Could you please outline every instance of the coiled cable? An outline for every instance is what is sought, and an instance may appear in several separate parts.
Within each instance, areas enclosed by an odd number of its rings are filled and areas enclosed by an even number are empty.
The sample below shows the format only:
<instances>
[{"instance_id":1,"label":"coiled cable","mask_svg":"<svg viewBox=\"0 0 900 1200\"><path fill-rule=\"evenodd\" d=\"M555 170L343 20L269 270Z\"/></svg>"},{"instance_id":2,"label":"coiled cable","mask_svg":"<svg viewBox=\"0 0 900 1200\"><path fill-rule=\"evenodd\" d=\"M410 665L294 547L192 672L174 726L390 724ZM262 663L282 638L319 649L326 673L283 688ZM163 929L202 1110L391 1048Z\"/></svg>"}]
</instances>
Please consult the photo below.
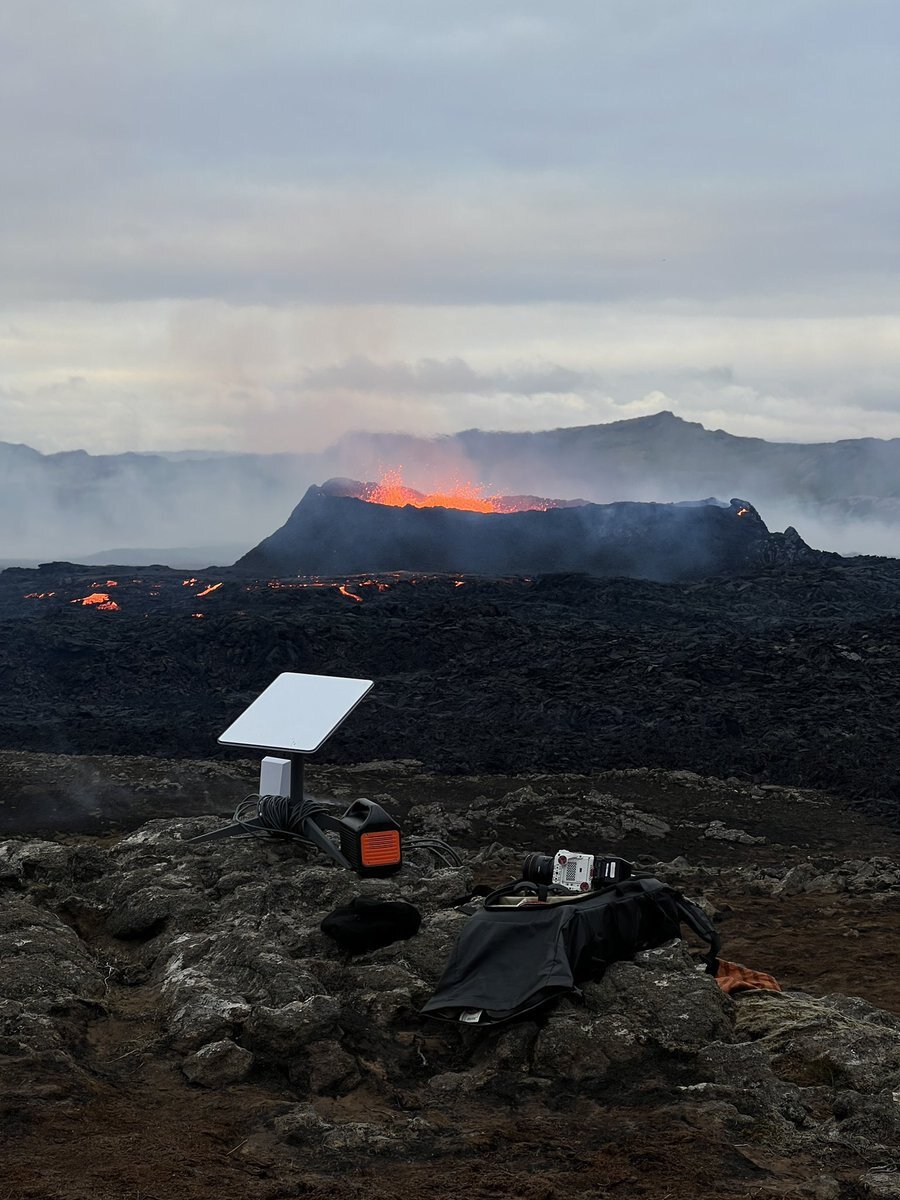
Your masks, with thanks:
<instances>
[{"instance_id":1,"label":"coiled cable","mask_svg":"<svg viewBox=\"0 0 900 1200\"><path fill-rule=\"evenodd\" d=\"M299 802L285 796L250 794L238 803L233 816L233 822L242 827L249 836L266 838L275 834L311 845L315 844L304 832L304 825L308 819L326 811L321 803L310 797L305 797Z\"/></svg>"}]
</instances>

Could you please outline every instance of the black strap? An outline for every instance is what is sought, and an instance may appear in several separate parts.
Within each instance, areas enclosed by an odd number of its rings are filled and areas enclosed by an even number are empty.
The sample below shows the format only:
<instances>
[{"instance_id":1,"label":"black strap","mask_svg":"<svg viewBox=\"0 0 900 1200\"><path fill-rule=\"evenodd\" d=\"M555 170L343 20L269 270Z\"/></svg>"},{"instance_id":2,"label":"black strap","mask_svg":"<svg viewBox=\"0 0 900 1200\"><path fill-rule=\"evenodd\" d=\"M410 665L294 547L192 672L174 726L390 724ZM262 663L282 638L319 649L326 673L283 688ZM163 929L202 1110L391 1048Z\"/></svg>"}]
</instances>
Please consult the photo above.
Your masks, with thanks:
<instances>
[{"instance_id":1,"label":"black strap","mask_svg":"<svg viewBox=\"0 0 900 1200\"><path fill-rule=\"evenodd\" d=\"M499 902L506 896L529 896L534 898L536 902L546 903L548 896L561 897L569 901L583 900L597 895L597 891L585 892L573 892L560 885L555 884L545 885L537 884L527 880L520 880L502 885L487 894L484 898L482 906L487 909L500 906Z\"/></svg>"},{"instance_id":2,"label":"black strap","mask_svg":"<svg viewBox=\"0 0 900 1200\"><path fill-rule=\"evenodd\" d=\"M710 946L709 952L705 957L707 973L715 975L717 969L719 952L721 947L721 940L713 924L704 912L696 905L678 893L674 893L680 918L698 937Z\"/></svg>"},{"instance_id":3,"label":"black strap","mask_svg":"<svg viewBox=\"0 0 900 1200\"><path fill-rule=\"evenodd\" d=\"M515 882L502 885L492 891L484 897L483 904L485 908L495 905L506 895L527 895L537 896L537 885L529 881L520 880Z\"/></svg>"}]
</instances>

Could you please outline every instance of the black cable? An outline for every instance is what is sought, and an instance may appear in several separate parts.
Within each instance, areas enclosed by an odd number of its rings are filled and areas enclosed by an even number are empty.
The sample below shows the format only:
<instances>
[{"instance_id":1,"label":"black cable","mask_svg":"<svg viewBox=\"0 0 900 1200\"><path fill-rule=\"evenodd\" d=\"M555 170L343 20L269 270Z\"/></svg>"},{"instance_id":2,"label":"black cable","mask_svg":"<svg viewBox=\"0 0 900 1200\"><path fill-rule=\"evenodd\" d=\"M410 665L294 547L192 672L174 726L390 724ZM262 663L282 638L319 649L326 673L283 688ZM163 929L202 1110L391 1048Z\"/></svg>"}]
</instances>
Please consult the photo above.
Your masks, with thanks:
<instances>
[{"instance_id":1,"label":"black cable","mask_svg":"<svg viewBox=\"0 0 900 1200\"><path fill-rule=\"evenodd\" d=\"M463 866L463 858L458 852L441 839L433 836L421 836L404 839L404 848L411 850L423 850L440 860L446 867L457 868Z\"/></svg>"},{"instance_id":2,"label":"black cable","mask_svg":"<svg viewBox=\"0 0 900 1200\"><path fill-rule=\"evenodd\" d=\"M298 841L314 849L323 849L321 842L312 839L304 832L306 821L329 812L321 802L306 796L299 802L285 796L250 794L240 801L234 812L233 822L241 827L247 835L259 838L279 836ZM434 836L427 835L404 839L404 849L424 851L450 869L463 866L463 857L445 842Z\"/></svg>"}]
</instances>

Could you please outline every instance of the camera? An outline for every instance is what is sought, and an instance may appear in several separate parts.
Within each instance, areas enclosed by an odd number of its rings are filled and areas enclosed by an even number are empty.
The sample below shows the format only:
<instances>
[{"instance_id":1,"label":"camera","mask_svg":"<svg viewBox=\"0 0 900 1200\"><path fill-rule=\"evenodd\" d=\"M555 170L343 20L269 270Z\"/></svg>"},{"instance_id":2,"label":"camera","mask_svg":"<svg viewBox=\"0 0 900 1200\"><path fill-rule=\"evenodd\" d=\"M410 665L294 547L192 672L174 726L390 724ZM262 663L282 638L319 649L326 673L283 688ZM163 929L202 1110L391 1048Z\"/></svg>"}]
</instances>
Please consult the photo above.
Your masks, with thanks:
<instances>
[{"instance_id":1,"label":"camera","mask_svg":"<svg viewBox=\"0 0 900 1200\"><path fill-rule=\"evenodd\" d=\"M629 877L632 872L632 864L625 859L614 856L601 856L559 849L554 856L533 853L526 856L523 866L523 879L542 886L558 885L570 891L585 892L613 884Z\"/></svg>"}]
</instances>

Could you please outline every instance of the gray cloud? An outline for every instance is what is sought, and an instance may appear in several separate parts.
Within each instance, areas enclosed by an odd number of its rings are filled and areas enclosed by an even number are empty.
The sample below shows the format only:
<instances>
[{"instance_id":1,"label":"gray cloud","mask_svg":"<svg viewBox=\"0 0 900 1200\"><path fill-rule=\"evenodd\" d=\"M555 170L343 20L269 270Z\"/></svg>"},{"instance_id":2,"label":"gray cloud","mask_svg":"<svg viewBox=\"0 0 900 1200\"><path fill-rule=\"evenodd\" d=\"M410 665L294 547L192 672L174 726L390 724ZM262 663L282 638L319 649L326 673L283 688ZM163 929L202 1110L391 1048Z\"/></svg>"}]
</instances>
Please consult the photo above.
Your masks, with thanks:
<instances>
[{"instance_id":1,"label":"gray cloud","mask_svg":"<svg viewBox=\"0 0 900 1200\"><path fill-rule=\"evenodd\" d=\"M68 197L65 220L37 205L18 222L0 227L0 252L8 269L0 280L0 301L112 301L222 298L234 303L389 303L466 304L597 303L682 300L820 313L881 311L894 300L893 265L900 250L900 195L892 189L882 205L810 195L798 198L777 191L750 198L740 182L717 184L698 196L682 182L671 182L664 195L629 196L621 187L601 190L584 179L492 175L438 187L423 181L406 187L379 181L357 187L331 182L281 183L259 188L224 181L212 189L208 181L105 183L88 197Z\"/></svg>"},{"instance_id":2,"label":"gray cloud","mask_svg":"<svg viewBox=\"0 0 900 1200\"><path fill-rule=\"evenodd\" d=\"M599 381L593 373L575 370L551 363L498 371L478 371L461 358L444 360L428 359L413 363L379 363L363 356L355 356L347 360L308 372L303 381L303 389L314 390L340 389L396 395L403 393L424 394L469 393L487 395L500 393L537 394L569 394L597 388Z\"/></svg>"},{"instance_id":3,"label":"gray cloud","mask_svg":"<svg viewBox=\"0 0 900 1200\"><path fill-rule=\"evenodd\" d=\"M124 299L226 297L234 301L514 303L684 297L718 300L785 292L820 298L821 288L884 291L889 259L898 252L898 180L892 151L897 92L887 48L900 16L892 4L766 0L752 7L665 0L559 5L466 2L446 9L406 2L322 4L267 0L251 9L236 0L138 0L126 7L104 0L63 7L45 0L8 4L0 74L0 128L9 150L0 167L7 216L0 231L7 299Z\"/></svg>"},{"instance_id":4,"label":"gray cloud","mask_svg":"<svg viewBox=\"0 0 900 1200\"><path fill-rule=\"evenodd\" d=\"M419 431L447 431L460 423L563 424L644 407L656 392L684 415L779 436L892 431L898 373L896 263L900 240L900 183L894 150L898 87L893 59L900 12L893 0L761 0L752 6L692 0L564 0L460 0L452 6L358 0L81 0L7 0L0 18L0 262L0 437L96 446L261 443L287 426L300 441L321 443L357 422L376 429L406 422Z\"/></svg>"}]
</instances>

